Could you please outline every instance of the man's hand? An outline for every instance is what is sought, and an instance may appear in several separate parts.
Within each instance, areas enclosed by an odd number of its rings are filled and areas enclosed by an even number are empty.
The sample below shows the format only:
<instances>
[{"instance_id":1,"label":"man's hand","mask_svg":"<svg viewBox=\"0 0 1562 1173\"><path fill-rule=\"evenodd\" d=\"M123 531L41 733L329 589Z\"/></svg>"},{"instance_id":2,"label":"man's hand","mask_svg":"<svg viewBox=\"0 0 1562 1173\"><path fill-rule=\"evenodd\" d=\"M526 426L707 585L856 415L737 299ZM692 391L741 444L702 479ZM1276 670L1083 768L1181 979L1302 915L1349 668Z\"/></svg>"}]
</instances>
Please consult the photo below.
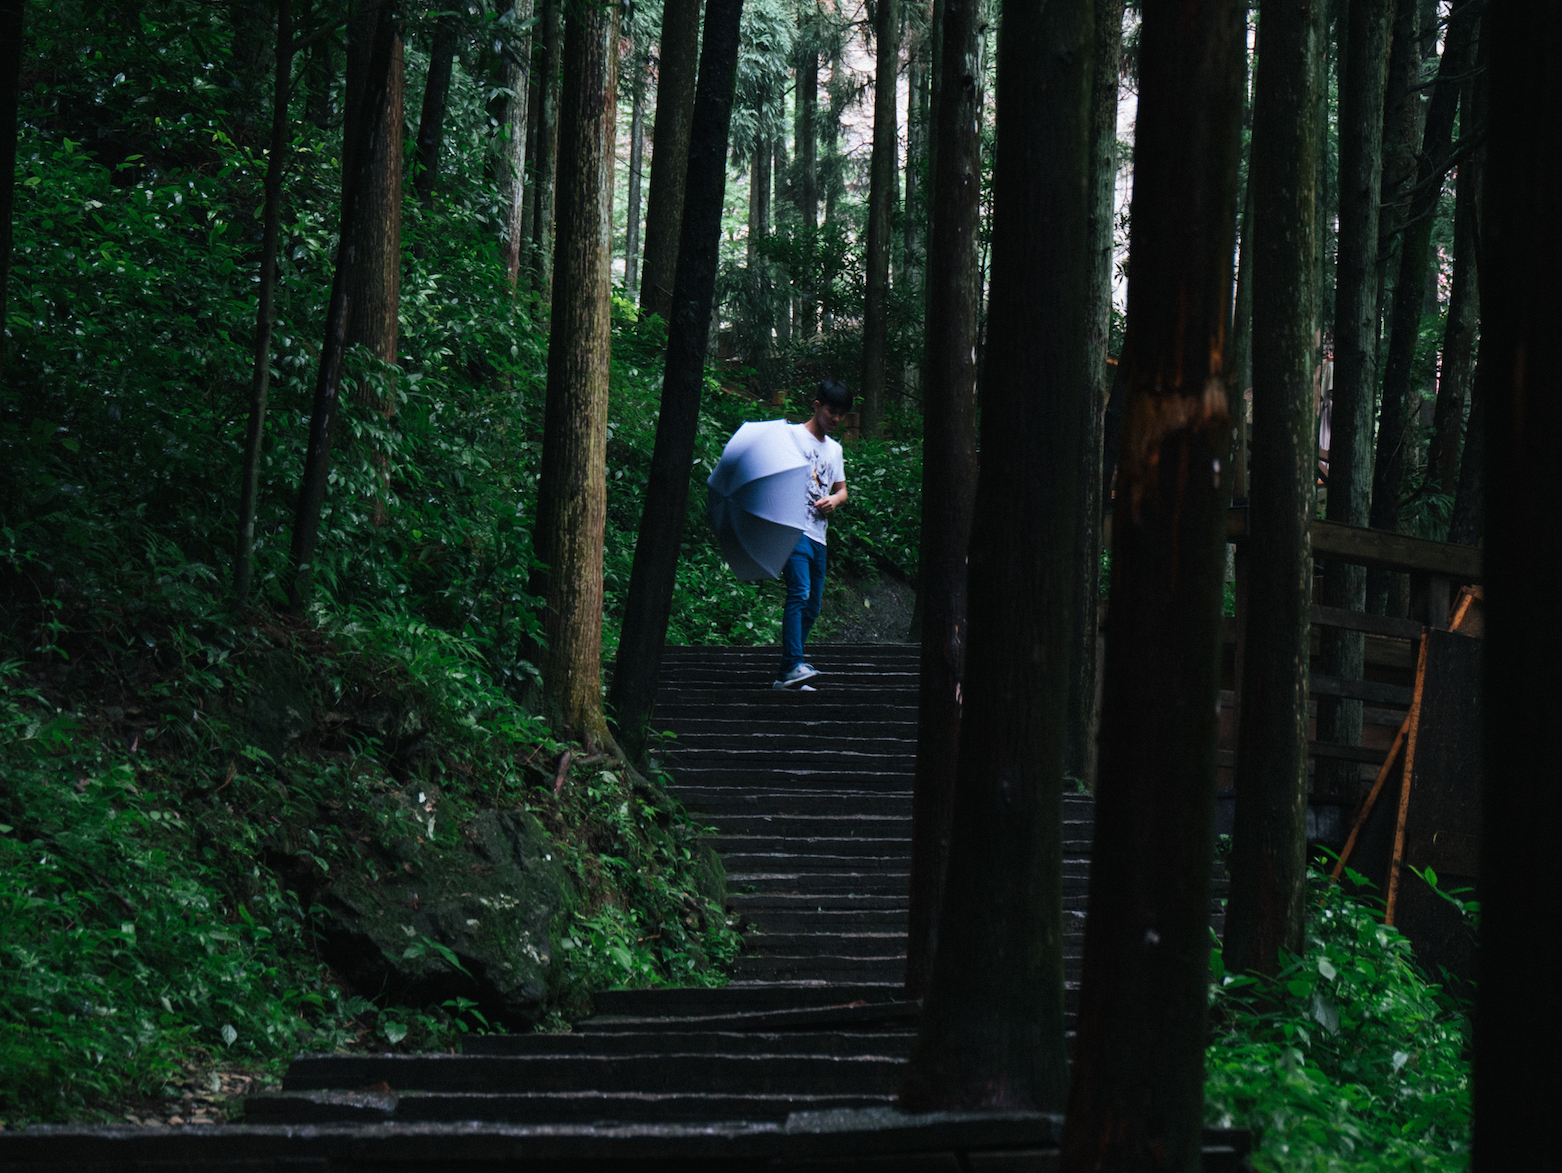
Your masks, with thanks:
<instances>
[{"instance_id":1,"label":"man's hand","mask_svg":"<svg viewBox=\"0 0 1562 1173\"><path fill-rule=\"evenodd\" d=\"M822 517L827 517L837 509L846 500L846 493L844 487L837 491L814 502L813 507L816 513Z\"/></svg>"}]
</instances>

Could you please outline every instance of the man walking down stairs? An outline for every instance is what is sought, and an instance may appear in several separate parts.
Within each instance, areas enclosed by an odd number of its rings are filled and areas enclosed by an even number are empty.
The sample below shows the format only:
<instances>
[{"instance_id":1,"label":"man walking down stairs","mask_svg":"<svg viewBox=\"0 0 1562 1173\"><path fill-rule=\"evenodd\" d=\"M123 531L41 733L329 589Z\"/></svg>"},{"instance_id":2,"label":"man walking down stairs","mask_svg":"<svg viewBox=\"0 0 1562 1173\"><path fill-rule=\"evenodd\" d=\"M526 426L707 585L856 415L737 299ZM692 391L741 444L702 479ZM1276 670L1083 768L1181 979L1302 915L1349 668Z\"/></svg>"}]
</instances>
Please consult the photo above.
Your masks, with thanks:
<instances>
[{"instance_id":1,"label":"man walking down stairs","mask_svg":"<svg viewBox=\"0 0 1562 1173\"><path fill-rule=\"evenodd\" d=\"M53 1145L41 1135L34 1152L127 1168L154 1155L216 1168L304 1162L317 1169L432 1169L544 1162L548 1168L840 1169L959 1168L1014 1171L1055 1169L1060 1119L1028 1114L902 1116L892 1106L915 1035L917 1004L903 1000L916 725L917 649L909 645L820 645L812 649L822 688L810 694L769 688L773 648L668 648L654 726L675 735L660 753L675 778L674 796L713 831L728 872L729 909L742 916L746 942L727 987L604 991L595 997L596 1014L567 1033L470 1037L462 1055L305 1055L293 1061L280 1091L248 1100L244 1125L162 1135L172 1148L126 1130L55 1130ZM1077 990L1092 816L1088 795L1065 799L1065 894L1070 1012ZM1207 1135L1205 1169L1242 1168L1246 1133ZM0 1137L0 1172L29 1157L15 1134Z\"/></svg>"}]
</instances>

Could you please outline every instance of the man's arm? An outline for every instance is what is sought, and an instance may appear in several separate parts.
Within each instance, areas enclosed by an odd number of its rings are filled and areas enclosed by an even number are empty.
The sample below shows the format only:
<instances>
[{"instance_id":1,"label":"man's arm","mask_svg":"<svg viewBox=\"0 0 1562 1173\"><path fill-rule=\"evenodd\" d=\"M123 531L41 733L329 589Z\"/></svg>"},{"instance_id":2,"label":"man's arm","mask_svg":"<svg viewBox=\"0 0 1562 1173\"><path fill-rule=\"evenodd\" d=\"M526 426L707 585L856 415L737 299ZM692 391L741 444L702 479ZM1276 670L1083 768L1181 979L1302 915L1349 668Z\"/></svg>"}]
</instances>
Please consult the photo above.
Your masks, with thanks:
<instances>
[{"instance_id":1,"label":"man's arm","mask_svg":"<svg viewBox=\"0 0 1562 1173\"><path fill-rule=\"evenodd\" d=\"M829 495L820 499L814 503L814 510L821 516L827 516L848 500L846 483L842 480L833 483L831 487L832 491Z\"/></svg>"}]
</instances>

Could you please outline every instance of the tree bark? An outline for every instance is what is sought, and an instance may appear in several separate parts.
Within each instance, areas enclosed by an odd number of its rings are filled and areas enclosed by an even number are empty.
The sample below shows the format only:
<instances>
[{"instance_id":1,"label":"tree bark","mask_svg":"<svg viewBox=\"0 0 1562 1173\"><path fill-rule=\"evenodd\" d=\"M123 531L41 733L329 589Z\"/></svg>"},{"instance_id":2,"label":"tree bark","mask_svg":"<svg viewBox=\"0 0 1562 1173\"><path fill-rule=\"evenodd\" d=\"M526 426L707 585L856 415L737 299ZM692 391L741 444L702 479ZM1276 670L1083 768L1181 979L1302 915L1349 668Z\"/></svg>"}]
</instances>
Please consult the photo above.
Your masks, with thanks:
<instances>
[{"instance_id":1,"label":"tree bark","mask_svg":"<svg viewBox=\"0 0 1562 1173\"><path fill-rule=\"evenodd\" d=\"M1320 130L1316 120L1317 55L1322 51L1323 9L1307 0L1266 0L1260 14L1253 133L1254 233L1253 390L1248 555L1250 597L1264 602L1248 610L1236 766L1237 797L1225 948L1228 969L1274 972L1282 949L1298 954L1302 945L1307 791L1308 683L1312 568L1310 529L1314 495L1316 445L1313 381L1317 352L1315 335L1316 161Z\"/></svg>"},{"instance_id":2,"label":"tree bark","mask_svg":"<svg viewBox=\"0 0 1562 1173\"><path fill-rule=\"evenodd\" d=\"M1479 315L1478 252L1480 243L1479 220L1484 148L1478 148L1460 162L1456 182L1454 261L1427 472L1428 488L1451 497L1457 492L1461 437L1473 371L1476 332ZM1466 77L1461 91L1460 139L1486 132L1485 89L1489 68L1488 53L1480 46L1475 53L1475 77ZM1477 30L1477 41L1484 46Z\"/></svg>"},{"instance_id":3,"label":"tree bark","mask_svg":"<svg viewBox=\"0 0 1562 1173\"><path fill-rule=\"evenodd\" d=\"M1009 7L1000 31L993 232L1006 245L994 255L990 348L981 386L981 466L969 548L968 597L970 635L963 689L971 703L962 720L944 906L921 1025L899 1103L906 1109L1062 1109L1069 1083L1063 1027L1064 964L1061 895L1061 812L1068 690L1066 617L1073 613L1077 529L1073 512L1086 410L1085 302L1078 294L1088 279L1090 115L1094 49L1093 0Z\"/></svg>"},{"instance_id":4,"label":"tree bark","mask_svg":"<svg viewBox=\"0 0 1562 1173\"><path fill-rule=\"evenodd\" d=\"M1114 246L1117 112L1123 12L1123 0L1095 0L1095 60L1091 110L1090 207L1089 235L1090 271L1085 294L1088 304L1085 344L1088 378L1080 390L1087 402L1086 425L1079 457L1081 490L1074 507L1078 527L1075 602L1070 653L1070 692L1065 777L1092 786L1096 772L1097 696L1097 657L1102 501L1103 433L1112 302L1112 263Z\"/></svg>"},{"instance_id":5,"label":"tree bark","mask_svg":"<svg viewBox=\"0 0 1562 1173\"><path fill-rule=\"evenodd\" d=\"M361 262L360 220L370 212L364 193L372 187L378 161L375 146L381 141L400 56L400 41L393 7L387 3L374 8L375 22L364 31L371 35L358 103L352 107L344 134L343 192L337 256L311 416L310 430L292 536L288 581L289 613L302 616L312 594L313 562L317 552L320 520L328 483L332 442L340 408L343 361L348 344L349 290L358 284L355 271Z\"/></svg>"},{"instance_id":6,"label":"tree bark","mask_svg":"<svg viewBox=\"0 0 1562 1173\"><path fill-rule=\"evenodd\" d=\"M628 200L626 226L625 271L625 289L632 297L638 294L640 255L640 219L642 203L642 173L644 154L644 125L647 82L647 54L637 48L633 57L631 132L628 171Z\"/></svg>"},{"instance_id":7,"label":"tree bark","mask_svg":"<svg viewBox=\"0 0 1562 1173\"><path fill-rule=\"evenodd\" d=\"M618 7L589 0L571 0L565 29L559 127L558 201L543 446L538 504L538 553L549 566L543 624L547 645L543 674L544 700L557 728L590 748L610 742L602 708L600 674L606 486L606 432L611 342L611 285L612 203L616 150L616 79L618 52Z\"/></svg>"},{"instance_id":8,"label":"tree bark","mask_svg":"<svg viewBox=\"0 0 1562 1173\"><path fill-rule=\"evenodd\" d=\"M399 331L399 292L401 265L401 209L403 157L403 47L398 28L392 51L391 67L384 94L384 109L374 118L374 135L369 145L369 161L356 228L359 238L348 298L347 346L362 344L380 361L396 363ZM366 93L374 90L368 81L372 42L380 23L380 9L392 6L392 0L367 0L354 10L349 25L346 90L349 109L356 109ZM377 397L367 382L357 389L357 398L385 414L394 413L394 400Z\"/></svg>"},{"instance_id":9,"label":"tree bark","mask_svg":"<svg viewBox=\"0 0 1562 1173\"><path fill-rule=\"evenodd\" d=\"M532 195L530 252L532 285L542 299L548 300L552 277L555 188L559 139L560 61L563 22L562 7L565 0L542 0L533 34L535 39L534 66L538 71L538 95L540 102L537 121L535 178Z\"/></svg>"},{"instance_id":10,"label":"tree bark","mask_svg":"<svg viewBox=\"0 0 1562 1173\"><path fill-rule=\"evenodd\" d=\"M1482 913L1474 1021L1473 1088L1476 1130L1472 1165L1476 1173L1557 1167L1552 1108L1562 1094L1562 1071L1550 1058L1562 1044L1562 1020L1556 1005L1557 974L1562 971L1562 939L1543 928L1562 920L1562 875L1555 866L1556 843L1562 836L1562 801L1556 740L1546 735L1562 703L1562 681L1555 668L1562 654L1562 630L1556 622L1556 585L1562 572L1562 530L1555 517L1555 488L1562 480L1562 369L1555 361L1557 326L1562 320L1562 224L1555 211L1562 178L1562 12L1555 6L1498 2L1487 8L1485 36L1490 36L1490 127L1483 192L1482 337L1477 383L1485 392L1490 436L1486 454L1491 496L1486 545L1487 588L1482 740L1484 759L1479 895Z\"/></svg>"},{"instance_id":11,"label":"tree bark","mask_svg":"<svg viewBox=\"0 0 1562 1173\"><path fill-rule=\"evenodd\" d=\"M444 123L457 39L458 23L455 13L445 13L438 21L432 45L416 140L414 176L414 188L420 204L425 209L431 207L442 145Z\"/></svg>"},{"instance_id":12,"label":"tree bark","mask_svg":"<svg viewBox=\"0 0 1562 1173\"><path fill-rule=\"evenodd\" d=\"M516 3L512 0L495 28L497 59L495 63L495 92L488 109L494 128L494 150L491 164L501 218L497 226L507 280L513 289L518 284L523 244L523 210L528 90L526 63L515 46L510 43L509 29L529 16L530 3L526 0Z\"/></svg>"},{"instance_id":13,"label":"tree bark","mask_svg":"<svg viewBox=\"0 0 1562 1173\"><path fill-rule=\"evenodd\" d=\"M1335 362L1326 510L1328 520L1360 527L1367 525L1372 463L1371 437L1377 384L1379 201L1383 164L1382 129L1390 27L1394 23L1395 0L1349 0L1345 57L1340 100L1340 201L1335 309ZM1361 744L1364 708L1360 700L1318 697L1318 741L1354 746ZM1319 635L1323 672L1357 681L1364 678L1364 639L1361 633L1323 627ZM1324 602L1330 606L1358 611L1365 609L1366 568L1334 560L1324 568ZM1320 758L1315 766L1318 792L1354 798L1359 765Z\"/></svg>"},{"instance_id":14,"label":"tree bark","mask_svg":"<svg viewBox=\"0 0 1562 1173\"><path fill-rule=\"evenodd\" d=\"M873 142L870 163L868 221L865 254L866 290L863 324L860 419L862 436L872 438L880 435L886 387L889 275L898 152L896 93L899 54L900 0L878 0L875 24L876 51Z\"/></svg>"},{"instance_id":15,"label":"tree bark","mask_svg":"<svg viewBox=\"0 0 1562 1173\"><path fill-rule=\"evenodd\" d=\"M1449 542L1472 546L1481 544L1484 532L1484 465L1486 453L1485 399L1487 394L1478 364L1471 392L1471 401L1450 526Z\"/></svg>"},{"instance_id":16,"label":"tree bark","mask_svg":"<svg viewBox=\"0 0 1562 1173\"><path fill-rule=\"evenodd\" d=\"M278 0L272 119L267 169L264 185L263 228L249 414L243 456L234 578L235 611L242 612L247 604L252 582L255 520L257 505L259 472L271 371L271 347L275 316L275 292L280 231L282 182L288 139L288 106L293 54L292 41L291 0ZM3 174L9 179L15 166Z\"/></svg>"},{"instance_id":17,"label":"tree bark","mask_svg":"<svg viewBox=\"0 0 1562 1173\"><path fill-rule=\"evenodd\" d=\"M666 0L663 7L650 184L647 201L644 258L640 295L641 312L656 314L670 323L684 207L692 116L696 85L696 60L702 52L699 47L700 0Z\"/></svg>"},{"instance_id":18,"label":"tree bark","mask_svg":"<svg viewBox=\"0 0 1562 1173\"><path fill-rule=\"evenodd\" d=\"M815 15L810 22L800 13L800 44L797 68L795 98L796 103L795 132L796 165L799 178L799 208L801 224L811 243L818 228L818 145L817 119L819 64L818 48L813 40ZM817 328L817 294L806 290L797 302L797 333L804 338L813 338Z\"/></svg>"},{"instance_id":19,"label":"tree bark","mask_svg":"<svg viewBox=\"0 0 1562 1173\"><path fill-rule=\"evenodd\" d=\"M688 143L676 281L661 404L641 524L639 528L610 699L620 746L632 761L642 760L649 721L655 704L660 658L664 647L684 523L715 288L725 190L727 147L737 68L742 0L706 0L704 40L700 50L698 85Z\"/></svg>"},{"instance_id":20,"label":"tree bark","mask_svg":"<svg viewBox=\"0 0 1562 1173\"><path fill-rule=\"evenodd\" d=\"M928 379L923 407L923 471L918 603L921 610L918 733L913 808L911 883L906 992L911 999L925 995L939 936L939 911L947 865L958 760L966 641L966 560L976 479L976 345L980 290L977 243L980 227L981 159L978 127L981 0L942 0L941 58L932 67L942 77L932 136L941 143L932 180L925 329Z\"/></svg>"},{"instance_id":21,"label":"tree bark","mask_svg":"<svg viewBox=\"0 0 1562 1173\"><path fill-rule=\"evenodd\" d=\"M923 234L925 197L922 190L925 162L927 80L929 71L927 58L928 38L924 32L910 47L907 64L908 84L907 144L905 168L903 234L904 278L911 286L920 288L923 284L924 248Z\"/></svg>"},{"instance_id":22,"label":"tree bark","mask_svg":"<svg viewBox=\"0 0 1562 1173\"><path fill-rule=\"evenodd\" d=\"M1476 0L1462 0L1451 14L1432 98L1426 115L1420 153L1416 159L1412 190L1397 197L1406 202L1379 416L1369 521L1373 529L1396 530L1405 471L1405 453L1417 413L1410 401L1411 368L1419 339L1434 219L1452 139L1459 94L1459 76L1470 67L1468 52L1477 6ZM1368 575L1368 608L1382 614L1387 603L1388 573L1376 571Z\"/></svg>"},{"instance_id":23,"label":"tree bark","mask_svg":"<svg viewBox=\"0 0 1562 1173\"><path fill-rule=\"evenodd\" d=\"M1231 378L1224 361L1232 309L1232 269L1246 46L1246 4L1239 0L1187 5L1174 0L1148 0L1142 8L1127 332L1121 364L1127 397L1115 512L1111 631L1108 638L1102 747L1079 1013L1062 1169L1196 1172L1201 1168L1205 1031L1224 535L1221 469L1230 449Z\"/></svg>"},{"instance_id":24,"label":"tree bark","mask_svg":"<svg viewBox=\"0 0 1562 1173\"><path fill-rule=\"evenodd\" d=\"M13 248L13 227L20 75L24 21L24 0L3 0L0 4L0 371L9 364L9 343L5 335L8 307L7 288Z\"/></svg>"}]
</instances>

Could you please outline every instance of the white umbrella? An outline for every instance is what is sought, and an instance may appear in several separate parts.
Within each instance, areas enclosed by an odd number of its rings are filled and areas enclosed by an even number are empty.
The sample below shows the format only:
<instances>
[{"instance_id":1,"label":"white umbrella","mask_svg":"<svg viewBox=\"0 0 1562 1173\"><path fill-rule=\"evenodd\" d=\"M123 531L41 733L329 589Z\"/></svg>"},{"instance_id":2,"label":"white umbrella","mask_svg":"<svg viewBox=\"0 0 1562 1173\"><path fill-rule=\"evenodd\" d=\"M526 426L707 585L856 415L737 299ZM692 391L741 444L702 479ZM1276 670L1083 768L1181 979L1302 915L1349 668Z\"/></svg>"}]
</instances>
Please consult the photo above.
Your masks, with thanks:
<instances>
[{"instance_id":1,"label":"white umbrella","mask_svg":"<svg viewBox=\"0 0 1562 1173\"><path fill-rule=\"evenodd\" d=\"M708 481L708 514L728 564L741 581L751 581L778 577L803 531L808 513L807 487L812 463L793 439L791 425L779 420L744 423L727 443L721 459Z\"/></svg>"}]
</instances>

